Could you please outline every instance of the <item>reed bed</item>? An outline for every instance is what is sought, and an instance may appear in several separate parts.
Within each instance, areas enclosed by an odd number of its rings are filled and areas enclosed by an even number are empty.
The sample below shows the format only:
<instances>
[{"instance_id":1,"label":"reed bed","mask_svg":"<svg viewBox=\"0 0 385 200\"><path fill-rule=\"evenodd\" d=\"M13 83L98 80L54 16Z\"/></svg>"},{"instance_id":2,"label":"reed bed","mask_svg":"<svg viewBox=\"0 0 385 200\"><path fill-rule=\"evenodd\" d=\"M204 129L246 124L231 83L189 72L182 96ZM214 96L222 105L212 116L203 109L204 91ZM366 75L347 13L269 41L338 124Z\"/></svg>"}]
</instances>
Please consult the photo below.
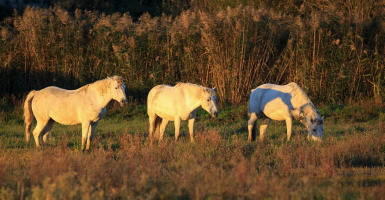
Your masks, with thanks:
<instances>
[{"instance_id":1,"label":"reed bed","mask_svg":"<svg viewBox=\"0 0 385 200\"><path fill-rule=\"evenodd\" d=\"M263 83L273 83L282 84L294 81L304 88L316 103L338 103L353 102L372 97L378 104L382 104L384 80L384 13L382 1L337 1L329 2L307 1L295 6L293 1L283 5L277 3L267 4L252 4L245 6L234 6L221 9L200 9L196 6L175 16L164 15L153 17L146 13L135 20L127 13L116 13L108 15L94 11L77 10L73 12L69 12L59 7L42 8L28 7L21 13L5 19L0 24L0 78L4 81L0 86L0 93L4 96L15 95L19 98L32 89L37 89L50 85L55 85L72 89L113 74L123 75L128 84L128 93L139 101L143 101L150 88L157 84L183 82L191 82L217 88L220 102L224 104L241 104L247 100L250 90ZM196 1L197 5L205 5L214 7L222 1Z\"/></svg>"}]
</instances>

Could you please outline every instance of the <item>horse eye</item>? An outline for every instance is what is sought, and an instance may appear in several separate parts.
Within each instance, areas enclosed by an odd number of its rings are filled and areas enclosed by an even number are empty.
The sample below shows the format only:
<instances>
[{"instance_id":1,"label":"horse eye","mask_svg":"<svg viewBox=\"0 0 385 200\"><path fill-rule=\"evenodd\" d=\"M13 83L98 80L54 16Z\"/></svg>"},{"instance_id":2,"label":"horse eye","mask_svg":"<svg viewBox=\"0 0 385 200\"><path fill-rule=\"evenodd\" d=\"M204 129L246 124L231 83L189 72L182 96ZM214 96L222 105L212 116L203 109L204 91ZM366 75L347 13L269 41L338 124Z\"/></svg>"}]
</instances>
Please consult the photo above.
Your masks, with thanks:
<instances>
[{"instance_id":1,"label":"horse eye","mask_svg":"<svg viewBox=\"0 0 385 200\"><path fill-rule=\"evenodd\" d=\"M210 101L210 99L207 99L207 101Z\"/></svg>"},{"instance_id":2,"label":"horse eye","mask_svg":"<svg viewBox=\"0 0 385 200\"><path fill-rule=\"evenodd\" d=\"M115 89L118 89L118 87L115 87Z\"/></svg>"}]
</instances>

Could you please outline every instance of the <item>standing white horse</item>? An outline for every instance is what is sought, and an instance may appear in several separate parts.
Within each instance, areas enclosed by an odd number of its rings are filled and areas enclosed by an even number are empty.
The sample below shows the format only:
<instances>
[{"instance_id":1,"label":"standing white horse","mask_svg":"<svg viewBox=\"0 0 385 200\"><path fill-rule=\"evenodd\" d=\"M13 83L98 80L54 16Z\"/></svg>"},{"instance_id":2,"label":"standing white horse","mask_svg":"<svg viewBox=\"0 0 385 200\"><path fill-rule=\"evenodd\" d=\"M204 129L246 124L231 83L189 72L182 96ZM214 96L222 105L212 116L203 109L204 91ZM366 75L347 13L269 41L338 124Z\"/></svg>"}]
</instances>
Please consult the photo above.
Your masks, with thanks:
<instances>
[{"instance_id":1,"label":"standing white horse","mask_svg":"<svg viewBox=\"0 0 385 200\"><path fill-rule=\"evenodd\" d=\"M317 141L322 141L323 123L323 117L321 118L316 108L302 89L295 83L290 83L286 85L264 84L251 91L249 102L249 114L250 118L248 121L248 141L252 140L253 128L258 116L262 111L267 118L262 123L260 127L260 139L262 139L271 120L286 121L287 131L287 140L290 140L292 129L292 122L293 118L301 121L308 129L308 138Z\"/></svg>"},{"instance_id":2,"label":"standing white horse","mask_svg":"<svg viewBox=\"0 0 385 200\"><path fill-rule=\"evenodd\" d=\"M46 142L47 136L53 126L54 122L66 125L71 125L82 124L82 150L84 150L85 144L88 151L90 147L90 143L96 127L99 121L105 115L107 104L113 99L119 102L123 106L127 101L125 93L125 86L121 77L117 76L113 76L84 86L75 90L67 90L53 86L48 87L38 91L32 90L27 96L24 105L24 118L26 126L26 140L29 141L32 122L35 115L37 123L33 133L36 144L38 147Z\"/></svg>"},{"instance_id":3,"label":"standing white horse","mask_svg":"<svg viewBox=\"0 0 385 200\"><path fill-rule=\"evenodd\" d=\"M165 129L169 121L174 121L175 127L175 140L178 140L180 132L180 124L182 120L188 120L188 126L191 142L194 142L193 127L196 116L196 110L200 105L205 110L210 113L212 117L217 117L218 111L216 104L216 95L215 90L198 85L189 83L179 83L173 87L168 85L159 85L152 88L148 95L147 105L149 120L149 137L152 142L154 132L159 130L159 140L163 139Z\"/></svg>"}]
</instances>

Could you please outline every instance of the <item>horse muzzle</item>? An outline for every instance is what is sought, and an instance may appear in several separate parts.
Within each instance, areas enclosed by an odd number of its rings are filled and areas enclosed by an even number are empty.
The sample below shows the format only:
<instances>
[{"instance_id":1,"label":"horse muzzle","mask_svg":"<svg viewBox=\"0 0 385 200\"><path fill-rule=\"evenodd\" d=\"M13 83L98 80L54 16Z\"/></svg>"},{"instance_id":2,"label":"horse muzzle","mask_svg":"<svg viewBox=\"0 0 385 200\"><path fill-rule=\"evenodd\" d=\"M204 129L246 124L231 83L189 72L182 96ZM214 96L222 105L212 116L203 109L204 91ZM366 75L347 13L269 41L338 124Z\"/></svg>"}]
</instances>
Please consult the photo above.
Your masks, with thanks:
<instances>
[{"instance_id":1,"label":"horse muzzle","mask_svg":"<svg viewBox=\"0 0 385 200\"><path fill-rule=\"evenodd\" d=\"M213 118L217 117L218 115L218 111L216 111L211 114Z\"/></svg>"},{"instance_id":2,"label":"horse muzzle","mask_svg":"<svg viewBox=\"0 0 385 200\"><path fill-rule=\"evenodd\" d=\"M126 105L128 104L126 103L128 103L126 99L124 100L122 100L118 103L120 103L120 107L121 105L122 107Z\"/></svg>"},{"instance_id":3,"label":"horse muzzle","mask_svg":"<svg viewBox=\"0 0 385 200\"><path fill-rule=\"evenodd\" d=\"M311 137L308 137L308 139L313 141L320 142L322 141L322 138L312 135Z\"/></svg>"}]
</instances>

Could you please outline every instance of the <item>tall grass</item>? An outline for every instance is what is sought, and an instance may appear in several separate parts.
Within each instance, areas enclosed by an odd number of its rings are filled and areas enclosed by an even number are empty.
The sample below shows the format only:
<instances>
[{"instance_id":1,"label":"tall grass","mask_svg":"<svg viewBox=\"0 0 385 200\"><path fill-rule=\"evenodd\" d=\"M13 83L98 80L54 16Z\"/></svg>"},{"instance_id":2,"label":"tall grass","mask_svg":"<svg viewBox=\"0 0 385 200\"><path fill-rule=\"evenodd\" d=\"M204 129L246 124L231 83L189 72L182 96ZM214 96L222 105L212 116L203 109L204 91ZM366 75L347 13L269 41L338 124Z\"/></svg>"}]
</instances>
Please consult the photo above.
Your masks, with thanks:
<instances>
[{"instance_id":1,"label":"tall grass","mask_svg":"<svg viewBox=\"0 0 385 200\"><path fill-rule=\"evenodd\" d=\"M144 99L149 89L155 85L163 83L173 84L179 81L190 82L218 88L219 102L237 104L245 102L251 89L260 84L268 82L282 84L294 81L300 84L316 102L340 103L360 99L373 98L380 104L382 103L384 82L384 36L382 3L377 1L338 1L328 2L308 1L297 4L291 2L282 4L276 1L269 3L262 1L257 4L250 4L258 7L247 6L229 7L217 10L193 9L184 11L174 17L163 15L156 18L144 13L135 23L128 13L107 15L93 11L76 10L73 14L58 7L44 8L27 7L23 13L6 19L1 22L0 46L0 76L3 82L0 86L0 94L5 95L24 94L28 90L41 88L50 85L56 85L68 88L75 88L112 74L120 74L126 79L130 95L140 100ZM207 5L210 1L198 1L199 5Z\"/></svg>"}]
</instances>

